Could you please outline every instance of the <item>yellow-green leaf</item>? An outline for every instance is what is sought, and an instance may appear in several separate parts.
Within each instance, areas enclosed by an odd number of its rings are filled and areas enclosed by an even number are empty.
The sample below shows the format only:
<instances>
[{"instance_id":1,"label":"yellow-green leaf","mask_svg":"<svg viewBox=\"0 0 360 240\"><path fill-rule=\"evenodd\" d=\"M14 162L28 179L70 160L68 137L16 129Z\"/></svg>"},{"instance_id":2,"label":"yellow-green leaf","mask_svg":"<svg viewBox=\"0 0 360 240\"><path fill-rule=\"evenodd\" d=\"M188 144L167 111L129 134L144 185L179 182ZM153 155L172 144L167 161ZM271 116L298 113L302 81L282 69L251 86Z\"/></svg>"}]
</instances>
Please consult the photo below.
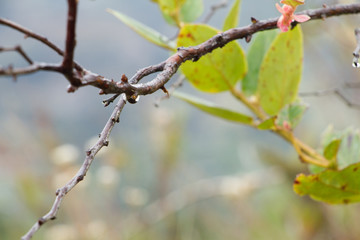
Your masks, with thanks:
<instances>
[{"instance_id":1,"label":"yellow-green leaf","mask_svg":"<svg viewBox=\"0 0 360 240\"><path fill-rule=\"evenodd\" d=\"M233 41L222 48L219 48L206 55L201 57L197 62L185 62L180 68L183 73L194 87L202 91L214 93L228 90L234 86L239 80L243 78L247 70L247 63L244 52L237 42ZM181 29L178 36L177 46L182 47L195 46L204 42L218 33L219 31L207 25L201 24L186 24Z\"/></svg>"},{"instance_id":2,"label":"yellow-green leaf","mask_svg":"<svg viewBox=\"0 0 360 240\"><path fill-rule=\"evenodd\" d=\"M158 0L157 2L164 17L167 22L174 25L180 26L182 22L186 23L191 22L195 20L202 14L203 10L203 0Z\"/></svg>"},{"instance_id":3,"label":"yellow-green leaf","mask_svg":"<svg viewBox=\"0 0 360 240\"><path fill-rule=\"evenodd\" d=\"M256 93L258 85L258 78L261 64L263 60L264 56L268 50L272 42L275 38L278 32L275 30L271 30L269 31L264 31L256 34L252 41L249 49L247 55L248 67L248 71L245 77L242 81L242 89L244 93L248 96L253 95Z\"/></svg>"},{"instance_id":4,"label":"yellow-green leaf","mask_svg":"<svg viewBox=\"0 0 360 240\"><path fill-rule=\"evenodd\" d=\"M314 199L325 202L335 204L343 204L349 203L360 202L360 163L355 163L342 170L339 171L328 169L318 174L314 174L310 175L299 174L296 178L294 182L294 190L297 194L302 195L308 195Z\"/></svg>"},{"instance_id":5,"label":"yellow-green leaf","mask_svg":"<svg viewBox=\"0 0 360 240\"><path fill-rule=\"evenodd\" d=\"M325 158L334 162L336 161L337 154L339 150L341 142L341 140L339 139L337 139L328 144L324 150L324 156Z\"/></svg>"},{"instance_id":6,"label":"yellow-green leaf","mask_svg":"<svg viewBox=\"0 0 360 240\"><path fill-rule=\"evenodd\" d=\"M272 116L274 117L271 117L265 120L256 126L260 130L266 130L275 129L276 125L276 121L277 117L276 116Z\"/></svg>"},{"instance_id":7,"label":"yellow-green leaf","mask_svg":"<svg viewBox=\"0 0 360 240\"><path fill-rule=\"evenodd\" d=\"M178 98L207 113L214 116L227 120L241 123L251 125L253 125L253 118L249 116L230 110L224 108L216 105L210 102L191 96L190 95L178 92L173 92L173 96Z\"/></svg>"},{"instance_id":8,"label":"yellow-green leaf","mask_svg":"<svg viewBox=\"0 0 360 240\"><path fill-rule=\"evenodd\" d=\"M238 25L239 17L240 3L241 1L239 0L235 0L225 20L223 27L223 31L225 31L229 29L234 28Z\"/></svg>"},{"instance_id":9,"label":"yellow-green leaf","mask_svg":"<svg viewBox=\"0 0 360 240\"><path fill-rule=\"evenodd\" d=\"M350 127L342 131L335 131L332 127L328 127L328 129L324 132L322 142L324 149L332 142L338 139L341 140L341 143L338 150L337 157L337 165L339 169L343 169L349 165L360 161L360 130Z\"/></svg>"},{"instance_id":10,"label":"yellow-green leaf","mask_svg":"<svg viewBox=\"0 0 360 240\"><path fill-rule=\"evenodd\" d=\"M280 33L273 42L265 56L259 72L258 93L262 108L270 115L275 115L286 105L292 102L296 99L298 91L298 86L301 79L303 55L303 41L301 28L299 25L292 30L284 33Z\"/></svg>"},{"instance_id":11,"label":"yellow-green leaf","mask_svg":"<svg viewBox=\"0 0 360 240\"><path fill-rule=\"evenodd\" d=\"M169 50L175 50L175 43L169 39L165 36L153 29L145 25L138 21L127 16L122 13L115 10L109 9L106 10L113 15L133 30L141 36L150 42Z\"/></svg>"}]
</instances>

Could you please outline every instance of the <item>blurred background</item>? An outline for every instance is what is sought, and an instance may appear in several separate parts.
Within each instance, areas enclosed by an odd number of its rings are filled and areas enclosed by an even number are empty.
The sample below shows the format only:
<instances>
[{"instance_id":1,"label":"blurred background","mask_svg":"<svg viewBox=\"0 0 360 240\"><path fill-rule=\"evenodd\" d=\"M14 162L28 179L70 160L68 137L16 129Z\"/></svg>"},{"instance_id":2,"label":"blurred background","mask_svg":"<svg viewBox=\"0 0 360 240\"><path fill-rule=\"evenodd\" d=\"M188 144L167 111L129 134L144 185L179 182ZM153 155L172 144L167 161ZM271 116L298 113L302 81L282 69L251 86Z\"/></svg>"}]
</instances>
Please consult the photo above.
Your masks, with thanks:
<instances>
[{"instance_id":1,"label":"blurred background","mask_svg":"<svg viewBox=\"0 0 360 240\"><path fill-rule=\"evenodd\" d=\"M316 202L306 197L299 197L292 190L292 183L297 173L307 171L299 161L292 146L270 132L256 130L209 116L174 98L160 102L159 107L153 106L164 93L160 92L141 98L139 104L125 106L118 123L111 133L110 145L99 153L85 179L68 194L62 204L56 220L43 226L33 239L71 240L76 239L187 239L359 239L360 208L358 204L334 206ZM56 189L62 186L75 174L85 157L85 152L97 138L113 109L113 104L105 109L101 101L107 96L98 96L98 89L87 87L70 94L66 92L68 83L61 74L41 72L16 78L1 78L0 99L0 240L19 239L53 204ZM118 10L146 24L169 37L176 36L177 29L166 24L157 5L148 0L81 0L79 5L75 59L85 68L118 81L123 73L131 77L138 69L161 62L169 56L169 52L148 43L107 12L107 8ZM359 26L359 15L339 17L303 23L305 52L303 78L299 92L312 92L337 87L353 103L360 103L359 89L341 88L346 82L359 82L360 72L351 66L355 45L354 28ZM44 36L62 48L64 47L67 1L25 0L0 0L0 16L16 22ZM298 137L315 148L320 148L321 134L330 125L339 130L349 127L359 128L360 110L348 107L337 95L307 97L303 99L310 107L295 132ZM59 63L62 59L45 46L9 28L0 25L0 47L20 45L34 61ZM273 0L242 0L240 26L250 25L250 17L265 19L279 16ZM226 93L213 95L198 93L186 82L180 91L194 94L235 110L247 112L245 108ZM26 66L26 62L16 53L6 52L0 54L0 66ZM229 0L227 7L217 11L209 23L219 29L233 1ZM355 1L319 1L313 0L298 8L318 8L323 4L350 3ZM204 14L197 20L201 22L219 0L204 0ZM241 39L240 44L246 50L249 46Z\"/></svg>"}]
</instances>

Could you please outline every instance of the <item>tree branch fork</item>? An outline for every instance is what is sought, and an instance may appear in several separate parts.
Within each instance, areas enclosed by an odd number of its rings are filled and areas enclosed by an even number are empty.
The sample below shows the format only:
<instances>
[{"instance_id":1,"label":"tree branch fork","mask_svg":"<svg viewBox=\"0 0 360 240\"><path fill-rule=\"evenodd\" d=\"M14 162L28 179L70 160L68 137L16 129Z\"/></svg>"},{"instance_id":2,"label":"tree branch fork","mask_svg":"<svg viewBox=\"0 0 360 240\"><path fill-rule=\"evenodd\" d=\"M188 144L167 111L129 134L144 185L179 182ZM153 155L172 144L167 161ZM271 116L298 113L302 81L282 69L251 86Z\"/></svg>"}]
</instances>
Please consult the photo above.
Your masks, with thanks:
<instances>
[{"instance_id":1,"label":"tree branch fork","mask_svg":"<svg viewBox=\"0 0 360 240\"><path fill-rule=\"evenodd\" d=\"M50 211L38 220L22 238L24 240L31 239L32 237L44 223L55 218L63 199L68 192L83 180L98 151L103 147L108 145L108 138L113 127L119 120L120 114L126 103L126 100L131 103L136 102L137 96L151 94L160 89L166 92L165 85L177 71L182 63L190 60L197 61L203 56L215 50L224 46L228 43L235 40L244 38L247 42L251 40L251 36L258 32L276 28L277 18L259 21L254 18L251 19L251 24L245 27L235 28L218 34L197 46L189 47L181 47L171 56L163 62L140 69L129 79L123 74L119 82L103 77L84 68L74 60L74 54L76 39L77 0L67 0L68 4L68 12L65 45L65 51L64 51L46 38L18 24L6 19L0 18L0 23L39 41L63 57L62 62L58 64L34 62L25 52L21 47L17 46L10 48L0 48L0 51L16 51L30 64L26 67L16 68L12 66L5 68L0 67L0 76L11 76L15 78L18 76L41 71L48 71L57 72L63 75L69 82L68 92L75 92L79 87L92 86L100 89L100 94L114 94L114 96L104 102L106 106L115 100L119 95L120 97L110 117L104 127L97 142L86 152L86 156L81 167L72 179L61 188L56 191L56 197ZM299 14L306 14L310 16L312 20L319 19L346 14L351 14L360 13L360 3L354 4L338 5L312 10L305 11ZM139 83L144 77L155 73L159 73L151 80L144 83Z\"/></svg>"},{"instance_id":2,"label":"tree branch fork","mask_svg":"<svg viewBox=\"0 0 360 240\"><path fill-rule=\"evenodd\" d=\"M65 53L47 39L11 21L0 18L0 23L8 26L42 42L51 48L64 58L61 64L39 63L32 63L28 67L20 68L15 68L11 66L7 68L0 68L0 76L16 76L41 71L53 71L64 75L71 84L68 88L68 92L75 92L78 88L90 85L100 89L100 94L118 94L126 93L127 99L142 95L151 94L156 91L163 88L165 85L177 71L181 64L189 60L197 61L200 58L216 49L224 46L230 42L239 39L245 39L249 42L252 35L258 32L277 28L277 18L258 21L252 17L252 24L244 27L235 28L218 34L201 44L197 46L182 48L178 48L177 52L161 63L141 69L128 81L115 81L85 69L73 61L75 42L76 4L72 0L68 0L69 4L68 23ZM353 4L328 6L317 9L304 11L298 14L306 14L310 16L311 20L324 19L329 17L347 14L355 14L360 12L360 3ZM148 82L144 83L138 83L142 78L156 72L160 72L155 78Z\"/></svg>"}]
</instances>

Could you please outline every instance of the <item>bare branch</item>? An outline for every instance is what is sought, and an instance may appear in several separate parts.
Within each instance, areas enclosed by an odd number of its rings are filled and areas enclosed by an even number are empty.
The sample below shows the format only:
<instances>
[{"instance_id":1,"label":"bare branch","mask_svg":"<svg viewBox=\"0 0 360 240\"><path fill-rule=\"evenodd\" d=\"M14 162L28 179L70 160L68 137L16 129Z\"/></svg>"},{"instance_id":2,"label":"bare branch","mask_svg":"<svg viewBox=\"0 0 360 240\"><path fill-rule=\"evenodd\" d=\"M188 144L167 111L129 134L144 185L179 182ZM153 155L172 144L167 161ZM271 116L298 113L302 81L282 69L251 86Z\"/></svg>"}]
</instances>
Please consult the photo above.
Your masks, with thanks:
<instances>
[{"instance_id":1,"label":"bare branch","mask_svg":"<svg viewBox=\"0 0 360 240\"><path fill-rule=\"evenodd\" d=\"M66 44L65 51L63 61L61 67L63 71L64 75L69 81L72 85L76 87L81 85L81 81L78 79L73 77L73 62L75 45L76 41L75 36L76 27L77 5L77 0L68 0L68 12L67 23Z\"/></svg>"},{"instance_id":2,"label":"bare branch","mask_svg":"<svg viewBox=\"0 0 360 240\"><path fill-rule=\"evenodd\" d=\"M196 61L205 55L216 49L224 46L228 43L235 40L243 38L247 38L257 32L277 28L277 18L266 20L254 21L249 26L231 29L222 33L218 34L197 46L177 49L179 51L160 64L147 67L140 70L131 78L129 82L116 82L85 70L80 67L74 67L79 71L73 71L72 79L78 79L80 83L69 88L69 92L74 91L79 87L90 85L101 89L100 94L118 94L125 93L128 99L133 98L139 95L143 95L150 94L164 87L164 86L176 72L182 63L188 60ZM298 14L306 14L310 16L312 20L320 19L347 14L354 14L360 12L360 3L354 4L338 5L312 10L307 10ZM143 77L161 71L153 80L145 83L138 83ZM13 28L26 33L30 33L17 25L10 24ZM31 33L32 36L43 41L43 38ZM0 23L4 24L4 20L0 19ZM49 45L48 40L45 44ZM71 2L76 0L68 0ZM8 21L6 25L9 25Z\"/></svg>"},{"instance_id":3,"label":"bare branch","mask_svg":"<svg viewBox=\"0 0 360 240\"><path fill-rule=\"evenodd\" d=\"M25 34L25 37L29 37L35 39L39 41L53 50L61 56L64 56L64 52L57 46L46 38L36 33L35 33L29 29L26 28L18 24L6 19L0 18L0 24L7 26L20 32ZM75 68L79 71L83 70L82 69L82 67L74 61Z\"/></svg>"},{"instance_id":4,"label":"bare branch","mask_svg":"<svg viewBox=\"0 0 360 240\"><path fill-rule=\"evenodd\" d=\"M54 64L44 63L32 63L34 64L27 66L29 67L18 68L14 68L11 66L7 68L0 68L0 75L14 76L27 74L36 72L41 70L50 71L61 72L58 66L59 65Z\"/></svg>"},{"instance_id":5,"label":"bare branch","mask_svg":"<svg viewBox=\"0 0 360 240\"><path fill-rule=\"evenodd\" d=\"M67 193L76 186L79 182L83 180L87 173L98 151L103 147L109 144L108 138L113 127L114 127L115 123L119 121L120 114L122 110L126 103L123 95L119 100L115 107L115 108L102 131L97 142L86 152L86 156L84 161L81 167L74 177L61 188L56 191L56 197L52 207L49 212L40 218L32 227L22 238L22 240L27 240L31 239L34 234L39 230L42 225L50 220L54 220L60 207L62 201Z\"/></svg>"},{"instance_id":6,"label":"bare branch","mask_svg":"<svg viewBox=\"0 0 360 240\"><path fill-rule=\"evenodd\" d=\"M112 103L120 94L116 94L111 97L107 99L103 100L104 107L106 107Z\"/></svg>"},{"instance_id":7,"label":"bare branch","mask_svg":"<svg viewBox=\"0 0 360 240\"><path fill-rule=\"evenodd\" d=\"M166 99L170 99L169 98L176 89L182 86L183 83L186 78L184 75L180 75L180 77L173 83L168 91L168 94L161 97L157 99L157 101L153 104L157 107L158 107L161 101Z\"/></svg>"},{"instance_id":8,"label":"bare branch","mask_svg":"<svg viewBox=\"0 0 360 240\"><path fill-rule=\"evenodd\" d=\"M205 55L216 49L224 46L231 41L247 37L257 32L277 28L277 18L268 20L256 21L250 25L245 27L231 29L222 33L218 34L206 41L194 47L183 48L179 48L177 52L162 63L139 70L129 83L112 83L117 85L107 89L103 89L105 94L114 93L125 93L128 95L144 95L153 93L164 86L175 73L182 63L188 60L196 61ZM360 5L358 2L357 4L339 5L312 10L308 10L298 14L306 14L310 16L312 20L319 19L346 14L354 14L360 12ZM135 78L137 82L150 73L156 72L161 70L161 72L152 80L146 83L138 84L133 84ZM113 85L110 82L109 85Z\"/></svg>"}]
</instances>

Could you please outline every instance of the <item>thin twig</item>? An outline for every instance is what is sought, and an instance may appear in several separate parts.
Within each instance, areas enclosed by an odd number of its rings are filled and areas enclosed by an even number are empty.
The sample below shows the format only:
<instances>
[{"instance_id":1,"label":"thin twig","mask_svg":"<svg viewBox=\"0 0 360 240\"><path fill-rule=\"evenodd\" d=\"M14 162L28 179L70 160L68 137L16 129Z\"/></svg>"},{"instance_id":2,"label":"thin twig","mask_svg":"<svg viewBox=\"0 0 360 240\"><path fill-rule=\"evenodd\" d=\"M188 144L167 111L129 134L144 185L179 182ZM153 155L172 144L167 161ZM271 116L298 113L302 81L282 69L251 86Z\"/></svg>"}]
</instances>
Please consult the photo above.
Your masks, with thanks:
<instances>
[{"instance_id":1,"label":"thin twig","mask_svg":"<svg viewBox=\"0 0 360 240\"><path fill-rule=\"evenodd\" d=\"M43 63L33 63L33 64L26 67L18 68L14 68L11 66L7 68L0 68L0 75L13 76L27 74L36 72L41 70L48 71L60 72L61 73L57 64Z\"/></svg>"},{"instance_id":2,"label":"thin twig","mask_svg":"<svg viewBox=\"0 0 360 240\"><path fill-rule=\"evenodd\" d=\"M341 88L339 87L335 87L333 88L327 89L310 92L305 92L299 93L299 96L304 97L308 97L315 96L317 97L322 96L335 95L339 97L346 105L352 108L355 108L360 109L360 104L354 103L349 100L341 91Z\"/></svg>"},{"instance_id":3,"label":"thin twig","mask_svg":"<svg viewBox=\"0 0 360 240\"><path fill-rule=\"evenodd\" d=\"M115 123L119 121L120 114L122 110L126 103L123 97L121 97L115 107L111 115L101 133L97 142L86 152L86 156L84 161L82 165L78 171L71 180L66 183L63 187L59 188L56 192L56 197L52 207L49 212L40 218L22 238L22 240L27 240L31 239L34 234L39 230L42 225L50 220L54 220L61 205L62 201L68 192L76 186L79 182L83 180L87 173L98 151L103 147L109 144L108 138Z\"/></svg>"},{"instance_id":4,"label":"thin twig","mask_svg":"<svg viewBox=\"0 0 360 240\"><path fill-rule=\"evenodd\" d=\"M18 24L6 19L0 18L0 24L7 26L20 32L25 34L26 37L29 37L35 39L39 41L53 50L61 56L64 56L64 52L57 46L52 42L47 39L47 38L35 33L29 29L25 28L22 26ZM82 71L82 67L74 61L75 68L80 71L81 69Z\"/></svg>"},{"instance_id":5,"label":"thin twig","mask_svg":"<svg viewBox=\"0 0 360 240\"><path fill-rule=\"evenodd\" d=\"M359 59L360 57L360 28L356 28L354 32L355 33L356 43L357 45L353 53L354 58L353 59L353 66L358 68L359 67L360 67Z\"/></svg>"},{"instance_id":6,"label":"thin twig","mask_svg":"<svg viewBox=\"0 0 360 240\"><path fill-rule=\"evenodd\" d=\"M185 75L180 75L176 81L172 84L168 91L168 94L162 96L157 99L154 104L157 108L159 106L160 102L166 99L169 99L172 94L177 88L181 87L183 83L186 78Z\"/></svg>"},{"instance_id":7,"label":"thin twig","mask_svg":"<svg viewBox=\"0 0 360 240\"><path fill-rule=\"evenodd\" d=\"M218 3L211 6L210 12L206 16L203 21L203 23L208 23L215 13L215 12L221 8L223 8L227 6L228 2L227 0L220 0L222 1Z\"/></svg>"},{"instance_id":8,"label":"thin twig","mask_svg":"<svg viewBox=\"0 0 360 240\"><path fill-rule=\"evenodd\" d=\"M15 51L19 53L29 64L33 64L33 62L30 58L23 50L21 47L21 46L18 45L14 47L7 47L9 48L4 47L0 47L0 52L9 51Z\"/></svg>"},{"instance_id":9,"label":"thin twig","mask_svg":"<svg viewBox=\"0 0 360 240\"><path fill-rule=\"evenodd\" d=\"M120 94L116 94L111 97L107 99L103 100L104 107L106 107L112 103Z\"/></svg>"}]
</instances>

